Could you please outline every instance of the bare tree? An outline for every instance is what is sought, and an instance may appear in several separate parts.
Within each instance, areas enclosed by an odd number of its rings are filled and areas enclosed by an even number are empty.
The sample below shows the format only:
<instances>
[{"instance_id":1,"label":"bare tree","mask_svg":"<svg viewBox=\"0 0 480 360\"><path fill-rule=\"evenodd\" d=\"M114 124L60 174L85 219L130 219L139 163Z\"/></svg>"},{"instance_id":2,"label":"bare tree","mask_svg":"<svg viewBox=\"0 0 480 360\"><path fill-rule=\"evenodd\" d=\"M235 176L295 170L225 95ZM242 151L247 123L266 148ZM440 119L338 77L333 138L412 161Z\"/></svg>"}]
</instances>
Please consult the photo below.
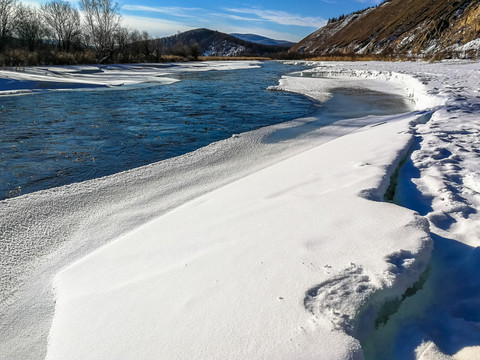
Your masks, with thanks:
<instances>
[{"instance_id":1,"label":"bare tree","mask_svg":"<svg viewBox=\"0 0 480 360\"><path fill-rule=\"evenodd\" d=\"M58 48L64 50L69 51L73 42L79 38L81 32L80 27L80 17L78 9L73 8L71 4L62 0L51 0L50 2L46 3L41 6L41 11L45 23L50 31L56 38Z\"/></svg>"},{"instance_id":2,"label":"bare tree","mask_svg":"<svg viewBox=\"0 0 480 360\"><path fill-rule=\"evenodd\" d=\"M130 30L128 39L129 45L129 51L131 58L131 60L139 58L141 53L142 49L141 43L142 37L141 33L136 29L135 29L131 31Z\"/></svg>"},{"instance_id":3,"label":"bare tree","mask_svg":"<svg viewBox=\"0 0 480 360\"><path fill-rule=\"evenodd\" d=\"M142 50L143 56L144 54L146 58L149 58L151 55L152 51L151 40L149 33L146 31L142 31L141 36Z\"/></svg>"},{"instance_id":4,"label":"bare tree","mask_svg":"<svg viewBox=\"0 0 480 360\"><path fill-rule=\"evenodd\" d=\"M150 35L146 31L140 32L136 29L132 30L123 27L119 27L115 34L115 41L117 50L115 58L123 62L128 61L132 62L145 61L151 58L153 50L151 43Z\"/></svg>"},{"instance_id":5,"label":"bare tree","mask_svg":"<svg viewBox=\"0 0 480 360\"><path fill-rule=\"evenodd\" d=\"M7 41L11 36L13 31L15 21L16 11L16 4L17 6L16 0L0 0L0 50L6 45Z\"/></svg>"},{"instance_id":6,"label":"bare tree","mask_svg":"<svg viewBox=\"0 0 480 360\"><path fill-rule=\"evenodd\" d=\"M90 49L94 47L94 46L90 30L84 22L81 23L81 28L80 41L82 45L82 47L86 49Z\"/></svg>"},{"instance_id":7,"label":"bare tree","mask_svg":"<svg viewBox=\"0 0 480 360\"><path fill-rule=\"evenodd\" d=\"M84 13L86 26L91 37L92 41L98 52L103 57L101 61L105 61L112 57L115 44L115 33L120 27L121 17L119 13L119 5L111 0L80 0L81 7Z\"/></svg>"},{"instance_id":8,"label":"bare tree","mask_svg":"<svg viewBox=\"0 0 480 360\"><path fill-rule=\"evenodd\" d=\"M36 8L22 5L18 5L17 14L15 24L15 34L19 39L23 41L30 51L34 51L37 43L42 40L46 33L46 30L39 12Z\"/></svg>"},{"instance_id":9,"label":"bare tree","mask_svg":"<svg viewBox=\"0 0 480 360\"><path fill-rule=\"evenodd\" d=\"M151 43L152 51L155 61L159 61L164 52L164 50L163 43L161 39L153 39L155 40L151 40Z\"/></svg>"},{"instance_id":10,"label":"bare tree","mask_svg":"<svg viewBox=\"0 0 480 360\"><path fill-rule=\"evenodd\" d=\"M119 27L119 28L115 33L115 43L117 47L120 61L124 62L129 60L129 33L128 28L123 27Z\"/></svg>"}]
</instances>

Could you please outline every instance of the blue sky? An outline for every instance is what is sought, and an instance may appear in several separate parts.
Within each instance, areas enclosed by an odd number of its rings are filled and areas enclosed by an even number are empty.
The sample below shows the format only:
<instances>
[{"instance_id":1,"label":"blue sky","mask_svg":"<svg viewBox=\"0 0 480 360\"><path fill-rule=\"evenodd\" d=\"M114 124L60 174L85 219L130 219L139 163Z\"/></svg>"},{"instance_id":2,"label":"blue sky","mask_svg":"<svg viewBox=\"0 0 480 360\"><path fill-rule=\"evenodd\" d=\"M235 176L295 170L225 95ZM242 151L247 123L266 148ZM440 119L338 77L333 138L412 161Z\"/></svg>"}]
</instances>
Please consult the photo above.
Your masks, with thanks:
<instances>
[{"instance_id":1,"label":"blue sky","mask_svg":"<svg viewBox=\"0 0 480 360\"><path fill-rule=\"evenodd\" d=\"M298 41L325 24L327 19L378 4L381 0L295 0L238 1L226 0L206 0L202 1L186 0L119 0L125 25L142 30L146 30L155 37L172 35L178 32L203 27L228 33L252 33L282 40Z\"/></svg>"},{"instance_id":2,"label":"blue sky","mask_svg":"<svg viewBox=\"0 0 480 360\"><path fill-rule=\"evenodd\" d=\"M247 0L243 1L225 0L205 0L201 1L189 0L114 0L120 5L123 19L123 25L133 29L146 30L154 37L162 37L193 29L202 27L227 33L251 33L265 36L279 40L299 41L325 24L328 18L335 17L378 4L381 0L265 0L261 1ZM32 4L37 6L50 0L18 0L25 4ZM66 0L76 5L78 0Z\"/></svg>"}]
</instances>

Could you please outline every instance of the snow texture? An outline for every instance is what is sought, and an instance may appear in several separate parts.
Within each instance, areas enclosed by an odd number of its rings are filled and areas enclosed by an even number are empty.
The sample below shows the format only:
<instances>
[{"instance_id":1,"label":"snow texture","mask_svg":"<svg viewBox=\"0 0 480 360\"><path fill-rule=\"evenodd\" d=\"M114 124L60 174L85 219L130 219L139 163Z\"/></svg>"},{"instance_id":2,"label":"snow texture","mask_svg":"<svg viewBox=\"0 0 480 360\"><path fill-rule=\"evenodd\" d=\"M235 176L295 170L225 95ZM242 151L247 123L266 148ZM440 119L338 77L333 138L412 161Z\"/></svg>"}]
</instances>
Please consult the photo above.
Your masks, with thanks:
<instances>
[{"instance_id":1,"label":"snow texture","mask_svg":"<svg viewBox=\"0 0 480 360\"><path fill-rule=\"evenodd\" d=\"M452 45L451 50L461 52L465 52L473 50L475 50L478 52L480 49L480 38L479 40L478 38L471 41L466 43L467 44L453 46Z\"/></svg>"},{"instance_id":2,"label":"snow texture","mask_svg":"<svg viewBox=\"0 0 480 360\"><path fill-rule=\"evenodd\" d=\"M47 359L74 358L194 358L320 358L353 358L362 356L358 341L348 335L355 335L354 323L358 311L376 291L389 287L393 295L400 296L406 289L403 285L423 272L431 249L426 224L410 211L388 203L371 201L358 196L360 190L382 187L388 166L411 139L408 128L412 117L401 117L387 123L350 134L287 159L198 198L119 238L64 269L55 277L56 311L51 330ZM415 254L416 262L395 264L389 260L400 248L406 253ZM364 131L370 134L372 141L364 143ZM336 344L326 351L325 343ZM311 341L313 337L324 341Z\"/></svg>"},{"instance_id":3,"label":"snow texture","mask_svg":"<svg viewBox=\"0 0 480 360\"><path fill-rule=\"evenodd\" d=\"M242 134L186 155L104 178L31 194L1 202L2 287L1 352L9 357L38 358L45 356L44 343L53 310L49 285L54 273L55 313L49 334L46 359L227 359L360 359L367 358L478 359L478 301L478 249L478 165L479 64L471 62L419 63L369 63L314 63L315 68L296 76L284 76L276 89L297 92L324 101L334 87L365 87L405 95L412 101L413 111L403 115L345 120L297 138L264 142L277 132L293 131L304 119ZM393 177L398 183L395 199L406 208L382 200ZM401 298L403 302L379 324L378 315ZM426 283L412 296L411 286L427 273ZM433 240L436 246L430 264ZM458 292L451 289L461 282Z\"/></svg>"}]
</instances>

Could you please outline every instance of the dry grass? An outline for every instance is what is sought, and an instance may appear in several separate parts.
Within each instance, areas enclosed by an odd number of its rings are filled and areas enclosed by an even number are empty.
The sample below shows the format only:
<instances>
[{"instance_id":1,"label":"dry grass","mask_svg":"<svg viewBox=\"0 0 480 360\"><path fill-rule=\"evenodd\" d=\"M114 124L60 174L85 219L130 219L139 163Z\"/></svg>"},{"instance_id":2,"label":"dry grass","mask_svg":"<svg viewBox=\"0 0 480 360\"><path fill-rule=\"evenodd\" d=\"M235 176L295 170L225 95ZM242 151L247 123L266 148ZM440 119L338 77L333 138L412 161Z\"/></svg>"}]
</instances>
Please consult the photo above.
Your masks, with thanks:
<instances>
[{"instance_id":1,"label":"dry grass","mask_svg":"<svg viewBox=\"0 0 480 360\"><path fill-rule=\"evenodd\" d=\"M416 60L418 59L408 56L403 55L399 55L391 56L393 55L371 54L364 54L366 55L358 54L338 54L334 55L327 55L317 56L305 59L305 60L310 61L345 61L349 62L362 61L388 61L392 62L399 61L405 61Z\"/></svg>"},{"instance_id":2,"label":"dry grass","mask_svg":"<svg viewBox=\"0 0 480 360\"><path fill-rule=\"evenodd\" d=\"M267 60L271 60L271 58L265 57L257 57L253 56L251 57L247 56L231 57L209 56L200 56L199 55L198 60L203 61L235 61L256 60L261 60L259 61Z\"/></svg>"},{"instance_id":3,"label":"dry grass","mask_svg":"<svg viewBox=\"0 0 480 360\"><path fill-rule=\"evenodd\" d=\"M460 0L453 1L439 0L393 0L377 8L364 13L356 18L350 17L350 22L346 24L339 22L329 24L324 29L314 33L296 45L290 51L301 51L306 54L314 49L316 54L337 59L337 54L332 53L333 49L347 53L352 50L362 49L367 54L381 52L388 55L409 53L420 55L434 43L438 49L447 49L450 45L464 44L478 37L480 30L480 6L478 1ZM377 60L376 55L367 55L367 60ZM394 56L392 60L398 60L404 56ZM349 60L349 56L344 56L341 60ZM380 60L391 60L387 57ZM465 12L459 10L465 8ZM356 56L353 60L358 60Z\"/></svg>"},{"instance_id":4,"label":"dry grass","mask_svg":"<svg viewBox=\"0 0 480 360\"><path fill-rule=\"evenodd\" d=\"M422 60L432 62L440 61L446 59L467 59L476 60L480 59L478 50L471 50L464 52L459 52L447 51L439 52L433 55L421 57L423 56L398 55L392 56L393 55L371 54L360 55L358 54L342 54L332 55L316 56L304 59L307 61L344 61L348 62L365 61L386 61L390 62L405 61L413 61Z\"/></svg>"},{"instance_id":5,"label":"dry grass","mask_svg":"<svg viewBox=\"0 0 480 360\"><path fill-rule=\"evenodd\" d=\"M480 52L477 50L468 50L470 51L461 52L457 52L449 51L439 52L433 55L429 56L424 59L427 61L434 62L441 61L447 59L460 59L479 60L480 58Z\"/></svg>"},{"instance_id":6,"label":"dry grass","mask_svg":"<svg viewBox=\"0 0 480 360\"><path fill-rule=\"evenodd\" d=\"M0 53L0 66L21 67L25 66L48 65L67 65L88 64L92 64L96 62L96 57L94 52L89 50L74 52L60 52L53 50L44 50L30 51L22 49L9 49Z\"/></svg>"},{"instance_id":7,"label":"dry grass","mask_svg":"<svg viewBox=\"0 0 480 360\"><path fill-rule=\"evenodd\" d=\"M189 61L189 59L181 56L173 55L161 55L159 61L160 62L185 62Z\"/></svg>"}]
</instances>

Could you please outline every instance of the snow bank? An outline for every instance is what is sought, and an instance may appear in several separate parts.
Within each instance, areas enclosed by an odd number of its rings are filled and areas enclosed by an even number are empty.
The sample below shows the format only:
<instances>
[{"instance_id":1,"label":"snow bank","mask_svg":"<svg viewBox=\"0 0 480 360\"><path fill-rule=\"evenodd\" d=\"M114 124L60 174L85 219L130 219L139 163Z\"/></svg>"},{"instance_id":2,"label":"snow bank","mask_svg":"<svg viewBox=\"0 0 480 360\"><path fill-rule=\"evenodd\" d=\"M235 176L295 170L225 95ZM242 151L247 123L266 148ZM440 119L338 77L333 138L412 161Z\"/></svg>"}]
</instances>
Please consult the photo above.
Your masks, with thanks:
<instances>
[{"instance_id":1,"label":"snow bank","mask_svg":"<svg viewBox=\"0 0 480 360\"><path fill-rule=\"evenodd\" d=\"M71 359L202 358L209 359L282 358L341 359L362 358L359 342L352 337L362 333L375 319L358 324L359 311L370 317L376 314L368 300L377 290L389 288L392 296L400 296L425 268L431 245L426 223L412 212L391 204L367 200L358 195L364 190L383 188L392 172L391 164L398 160L411 138L409 126L414 117L404 116L370 126L280 162L194 200L112 242L65 269L55 277L56 311L50 335L47 359Z\"/></svg>"},{"instance_id":2,"label":"snow bank","mask_svg":"<svg viewBox=\"0 0 480 360\"><path fill-rule=\"evenodd\" d=\"M424 292L419 294L418 302L423 305L423 316L410 322L409 330L412 341L417 342L421 339L424 343L419 359L434 358L439 353L446 359L480 359L480 279L478 275L480 267L480 176L478 168L480 149L480 101L478 84L480 80L478 64L470 69L469 78L463 80L453 71L458 82L450 85L451 96L446 106L433 113L430 121L417 127L418 144L401 176L406 179L399 189L398 200L406 206L418 211L429 220L435 244L432 261L432 272ZM402 314L402 319L411 319L411 314Z\"/></svg>"},{"instance_id":3,"label":"snow bank","mask_svg":"<svg viewBox=\"0 0 480 360\"><path fill-rule=\"evenodd\" d=\"M390 311L387 321L361 341L365 356L370 359L480 359L480 314L478 310L480 302L480 280L477 275L479 270L480 209L478 161L480 150L479 124L480 120L480 63L465 61L445 61L437 64L417 63L381 63L329 64L318 66L317 72L329 70L333 73L368 73L375 67L375 74L401 74L390 79L400 78L412 92L417 104L431 106L414 130L415 139L411 155L399 174L395 202L418 212L429 220L434 246L431 263L421 282L416 284L402 302L395 305L395 311Z\"/></svg>"}]
</instances>

